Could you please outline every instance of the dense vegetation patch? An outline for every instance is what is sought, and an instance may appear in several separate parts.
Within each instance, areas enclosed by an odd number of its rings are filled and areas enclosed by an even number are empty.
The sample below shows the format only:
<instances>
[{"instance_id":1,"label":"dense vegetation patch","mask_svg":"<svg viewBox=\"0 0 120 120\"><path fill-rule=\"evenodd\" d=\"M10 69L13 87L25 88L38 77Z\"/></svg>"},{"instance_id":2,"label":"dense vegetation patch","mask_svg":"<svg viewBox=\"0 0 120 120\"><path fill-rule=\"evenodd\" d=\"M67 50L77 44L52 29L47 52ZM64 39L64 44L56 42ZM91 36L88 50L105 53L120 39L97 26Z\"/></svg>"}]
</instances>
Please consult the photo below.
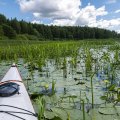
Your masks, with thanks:
<instances>
[{"instance_id":1,"label":"dense vegetation patch","mask_svg":"<svg viewBox=\"0 0 120 120\"><path fill-rule=\"evenodd\" d=\"M13 62L16 62L21 73L24 82L32 100L34 101L38 115L38 120L109 120L120 120L120 58L120 46L118 42L114 40L92 40L70 41L41 41L27 41L5 40L0 42L0 76L3 76L5 72Z\"/></svg>"}]
</instances>

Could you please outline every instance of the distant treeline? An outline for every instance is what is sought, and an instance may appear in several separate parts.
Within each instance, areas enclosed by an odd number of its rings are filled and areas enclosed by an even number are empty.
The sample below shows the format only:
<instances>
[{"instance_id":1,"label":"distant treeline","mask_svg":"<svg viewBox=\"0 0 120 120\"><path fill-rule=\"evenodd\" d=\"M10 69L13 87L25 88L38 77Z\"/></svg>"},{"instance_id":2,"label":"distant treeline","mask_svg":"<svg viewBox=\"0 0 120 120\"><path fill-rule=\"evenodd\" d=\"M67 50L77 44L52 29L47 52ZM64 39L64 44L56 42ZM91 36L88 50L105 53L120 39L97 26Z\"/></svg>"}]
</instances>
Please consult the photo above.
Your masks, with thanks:
<instances>
[{"instance_id":1,"label":"distant treeline","mask_svg":"<svg viewBox=\"0 0 120 120\"><path fill-rule=\"evenodd\" d=\"M10 20L11 19L7 19L4 15L0 14L0 39L4 38L15 39L28 40L26 39L33 40L52 40L67 40L72 39L76 40L85 39L99 39L116 38L120 38L120 34L118 34L114 31L112 31L104 29L96 28L92 28L85 26L86 27L74 26L51 26L40 24L34 24L29 22L29 23L23 20L19 21L15 18Z\"/></svg>"}]
</instances>

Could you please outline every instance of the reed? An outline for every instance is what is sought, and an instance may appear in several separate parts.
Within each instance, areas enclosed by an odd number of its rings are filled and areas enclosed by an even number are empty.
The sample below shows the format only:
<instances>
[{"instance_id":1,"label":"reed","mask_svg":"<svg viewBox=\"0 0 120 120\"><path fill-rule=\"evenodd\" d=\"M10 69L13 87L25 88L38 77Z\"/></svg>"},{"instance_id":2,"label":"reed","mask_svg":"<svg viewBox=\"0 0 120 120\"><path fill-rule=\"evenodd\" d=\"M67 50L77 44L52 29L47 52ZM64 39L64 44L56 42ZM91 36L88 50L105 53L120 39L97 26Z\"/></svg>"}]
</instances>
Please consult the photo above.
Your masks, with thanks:
<instances>
[{"instance_id":1,"label":"reed","mask_svg":"<svg viewBox=\"0 0 120 120\"><path fill-rule=\"evenodd\" d=\"M56 83L53 79L52 84L52 95L55 94L55 85Z\"/></svg>"},{"instance_id":2,"label":"reed","mask_svg":"<svg viewBox=\"0 0 120 120\"><path fill-rule=\"evenodd\" d=\"M91 71L92 69L92 55L89 49L86 49L86 57L85 61L86 73L88 72L86 71Z\"/></svg>"},{"instance_id":3,"label":"reed","mask_svg":"<svg viewBox=\"0 0 120 120\"><path fill-rule=\"evenodd\" d=\"M83 99L81 99L82 105L83 116L83 120L85 120L85 104Z\"/></svg>"},{"instance_id":4,"label":"reed","mask_svg":"<svg viewBox=\"0 0 120 120\"><path fill-rule=\"evenodd\" d=\"M93 84L93 78L95 73L94 72L91 76L91 90L92 102L92 108L94 108L94 97Z\"/></svg>"},{"instance_id":5,"label":"reed","mask_svg":"<svg viewBox=\"0 0 120 120\"><path fill-rule=\"evenodd\" d=\"M44 120L44 116L45 108L45 101L42 97L38 97L35 101L37 105L38 111L38 120Z\"/></svg>"}]
</instances>

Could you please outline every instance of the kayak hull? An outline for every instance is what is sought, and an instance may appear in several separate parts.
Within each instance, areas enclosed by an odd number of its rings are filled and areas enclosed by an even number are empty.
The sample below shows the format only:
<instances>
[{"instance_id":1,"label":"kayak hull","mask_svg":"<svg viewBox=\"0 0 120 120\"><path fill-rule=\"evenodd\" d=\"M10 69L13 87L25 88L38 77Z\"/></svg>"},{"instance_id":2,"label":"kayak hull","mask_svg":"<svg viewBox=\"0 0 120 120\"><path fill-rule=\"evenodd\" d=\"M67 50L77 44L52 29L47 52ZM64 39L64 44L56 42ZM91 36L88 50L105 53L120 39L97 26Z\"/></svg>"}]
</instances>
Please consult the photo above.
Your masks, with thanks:
<instances>
[{"instance_id":1,"label":"kayak hull","mask_svg":"<svg viewBox=\"0 0 120 120\"><path fill-rule=\"evenodd\" d=\"M18 84L19 84L20 89L19 90L19 94L16 94L12 96L8 97L0 97L0 111L4 111L2 112L0 112L0 120L21 120L19 119L24 120L37 120L37 117L33 116L35 115L35 112L30 99L26 89L22 81L22 79L16 66L12 66L8 71L1 81L2 83L5 82L13 81ZM7 112L5 111L13 111L11 112Z\"/></svg>"}]
</instances>

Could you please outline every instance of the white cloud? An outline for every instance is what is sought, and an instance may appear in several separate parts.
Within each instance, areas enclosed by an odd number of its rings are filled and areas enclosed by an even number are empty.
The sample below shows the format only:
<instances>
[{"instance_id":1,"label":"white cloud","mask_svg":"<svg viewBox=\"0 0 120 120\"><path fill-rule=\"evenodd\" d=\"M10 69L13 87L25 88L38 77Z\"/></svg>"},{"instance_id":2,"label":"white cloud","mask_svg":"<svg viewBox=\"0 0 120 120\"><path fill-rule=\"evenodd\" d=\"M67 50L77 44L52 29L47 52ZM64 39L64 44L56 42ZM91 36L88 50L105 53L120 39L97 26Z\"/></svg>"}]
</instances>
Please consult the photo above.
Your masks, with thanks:
<instances>
[{"instance_id":1,"label":"white cloud","mask_svg":"<svg viewBox=\"0 0 120 120\"><path fill-rule=\"evenodd\" d=\"M116 18L118 19L104 20L102 19L91 24L88 25L91 27L95 27L104 28L112 30L115 30L116 32L120 32L120 18Z\"/></svg>"},{"instance_id":2,"label":"white cloud","mask_svg":"<svg viewBox=\"0 0 120 120\"><path fill-rule=\"evenodd\" d=\"M37 18L41 17L40 16L40 13L35 13L37 12L33 13L33 15Z\"/></svg>"},{"instance_id":3,"label":"white cloud","mask_svg":"<svg viewBox=\"0 0 120 120\"><path fill-rule=\"evenodd\" d=\"M37 24L42 24L43 22L39 20L34 20L30 22L34 24L36 23Z\"/></svg>"},{"instance_id":4,"label":"white cloud","mask_svg":"<svg viewBox=\"0 0 120 120\"><path fill-rule=\"evenodd\" d=\"M52 25L53 24L58 25L86 25L92 22L95 22L97 16L102 16L107 14L107 11L105 11L105 6L99 7L101 8L96 9L94 5L92 5L89 3L85 8L81 8L81 1L79 0L28 0L18 0L18 2L22 11L25 12L32 12L35 18L40 18L38 19L45 18L52 19L53 21Z\"/></svg>"},{"instance_id":5,"label":"white cloud","mask_svg":"<svg viewBox=\"0 0 120 120\"><path fill-rule=\"evenodd\" d=\"M120 9L119 9L114 12L116 13L120 13Z\"/></svg>"},{"instance_id":6,"label":"white cloud","mask_svg":"<svg viewBox=\"0 0 120 120\"><path fill-rule=\"evenodd\" d=\"M66 19L55 19L57 20L53 20L53 22L49 25L53 25L64 26L73 26L75 22L74 20Z\"/></svg>"},{"instance_id":7,"label":"white cloud","mask_svg":"<svg viewBox=\"0 0 120 120\"><path fill-rule=\"evenodd\" d=\"M105 6L99 7L101 8L96 9L95 6L89 4L89 5L84 8L79 9L78 11L72 19L54 19L52 24L57 25L70 25L68 26L77 25L84 26L85 25L89 25L91 23L96 22L97 15L98 16L102 16L107 14L107 12L105 10Z\"/></svg>"},{"instance_id":8,"label":"white cloud","mask_svg":"<svg viewBox=\"0 0 120 120\"><path fill-rule=\"evenodd\" d=\"M95 6L91 5L90 5L86 6L86 7L81 9L79 13L75 24L78 25L88 25L88 24L96 22L96 20L97 16L103 16L108 14L106 10L105 12L105 6L99 7L101 8L96 9Z\"/></svg>"},{"instance_id":9,"label":"white cloud","mask_svg":"<svg viewBox=\"0 0 120 120\"><path fill-rule=\"evenodd\" d=\"M120 30L116 30L117 33L120 33Z\"/></svg>"},{"instance_id":10,"label":"white cloud","mask_svg":"<svg viewBox=\"0 0 120 120\"><path fill-rule=\"evenodd\" d=\"M97 8L89 3L88 4L86 7L82 8L81 5L81 0L18 0L18 2L22 11L25 12L31 12L33 15L37 20L32 21L32 23L42 23L39 21L38 20L46 18L52 20L52 23L49 24L52 25L50 24L57 25L65 25L63 26L70 25L68 26L77 25L82 26L87 25L91 27L97 27L111 29L115 30L117 25L118 26L120 26L120 18L116 19L108 20L97 20L98 15L99 16L103 16L108 14L108 13L105 8L105 6L100 6L102 7ZM110 3L114 3L117 1L115 0L109 0L106 2ZM116 29L118 30L120 29L118 28ZM117 11L115 12L120 12L118 11Z\"/></svg>"},{"instance_id":11,"label":"white cloud","mask_svg":"<svg viewBox=\"0 0 120 120\"><path fill-rule=\"evenodd\" d=\"M75 13L79 11L79 5L81 5L81 4L80 0L28 0L30 1L24 0L18 0L20 7L23 12L29 12L27 11L34 13L32 14L36 17L44 18L47 17L55 19L66 19L64 18L72 19L74 17Z\"/></svg>"}]
</instances>

